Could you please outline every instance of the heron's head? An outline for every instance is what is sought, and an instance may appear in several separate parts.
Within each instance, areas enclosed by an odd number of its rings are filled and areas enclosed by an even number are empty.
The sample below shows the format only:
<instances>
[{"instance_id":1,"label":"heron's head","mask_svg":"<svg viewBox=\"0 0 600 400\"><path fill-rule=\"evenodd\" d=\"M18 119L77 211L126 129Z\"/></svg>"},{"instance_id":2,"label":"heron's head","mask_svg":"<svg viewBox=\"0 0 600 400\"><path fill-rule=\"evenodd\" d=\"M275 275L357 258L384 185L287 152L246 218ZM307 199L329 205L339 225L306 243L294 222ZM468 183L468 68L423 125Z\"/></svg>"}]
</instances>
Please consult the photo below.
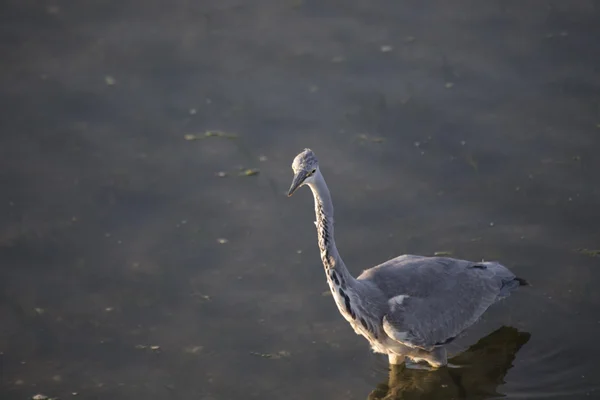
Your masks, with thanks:
<instances>
[{"instance_id":1,"label":"heron's head","mask_svg":"<svg viewBox=\"0 0 600 400\"><path fill-rule=\"evenodd\" d=\"M319 169L317 157L311 149L306 149L296 156L292 164L292 168L294 173L294 177L290 188L287 195L290 196L300 187L305 184L311 183L315 178L315 174L317 174Z\"/></svg>"}]
</instances>

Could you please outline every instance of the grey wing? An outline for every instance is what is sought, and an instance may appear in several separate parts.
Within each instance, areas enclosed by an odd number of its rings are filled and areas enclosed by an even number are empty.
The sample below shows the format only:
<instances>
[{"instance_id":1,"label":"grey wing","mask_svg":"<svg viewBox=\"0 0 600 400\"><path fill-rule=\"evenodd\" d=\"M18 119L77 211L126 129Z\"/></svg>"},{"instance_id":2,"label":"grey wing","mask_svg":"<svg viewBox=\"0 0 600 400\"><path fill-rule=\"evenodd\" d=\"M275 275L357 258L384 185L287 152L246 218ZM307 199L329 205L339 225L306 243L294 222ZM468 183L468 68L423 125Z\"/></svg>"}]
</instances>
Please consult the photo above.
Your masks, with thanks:
<instances>
[{"instance_id":1,"label":"grey wing","mask_svg":"<svg viewBox=\"0 0 600 400\"><path fill-rule=\"evenodd\" d=\"M510 282L514 281L515 277L509 270L497 263L473 263L469 261L435 257L403 256L364 272L359 279L368 280L376 284L388 299L388 309L383 318L383 329L389 337L407 346L430 350L437 346L447 343L479 319L486 309L503 295L503 288Z\"/></svg>"}]
</instances>

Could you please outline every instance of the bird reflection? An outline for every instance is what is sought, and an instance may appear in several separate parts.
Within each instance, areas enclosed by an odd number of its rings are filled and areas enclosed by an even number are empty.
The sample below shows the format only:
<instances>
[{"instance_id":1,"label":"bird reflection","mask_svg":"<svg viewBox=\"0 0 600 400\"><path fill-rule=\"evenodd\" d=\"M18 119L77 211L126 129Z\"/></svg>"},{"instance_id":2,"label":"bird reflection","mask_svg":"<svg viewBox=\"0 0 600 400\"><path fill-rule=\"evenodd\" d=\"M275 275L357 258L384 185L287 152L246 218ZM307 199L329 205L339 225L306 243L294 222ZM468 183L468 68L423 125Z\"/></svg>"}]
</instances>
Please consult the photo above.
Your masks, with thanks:
<instances>
[{"instance_id":1,"label":"bird reflection","mask_svg":"<svg viewBox=\"0 0 600 400\"><path fill-rule=\"evenodd\" d=\"M368 396L368 400L428 399L483 399L501 396L497 391L498 386L504 383L503 379L510 368L515 357L520 348L528 342L530 334L526 332L520 332L516 328L504 326L483 338L465 351L449 360L456 368L443 367L437 370L431 371L408 369L403 365L392 366L388 382L381 384Z\"/></svg>"}]
</instances>

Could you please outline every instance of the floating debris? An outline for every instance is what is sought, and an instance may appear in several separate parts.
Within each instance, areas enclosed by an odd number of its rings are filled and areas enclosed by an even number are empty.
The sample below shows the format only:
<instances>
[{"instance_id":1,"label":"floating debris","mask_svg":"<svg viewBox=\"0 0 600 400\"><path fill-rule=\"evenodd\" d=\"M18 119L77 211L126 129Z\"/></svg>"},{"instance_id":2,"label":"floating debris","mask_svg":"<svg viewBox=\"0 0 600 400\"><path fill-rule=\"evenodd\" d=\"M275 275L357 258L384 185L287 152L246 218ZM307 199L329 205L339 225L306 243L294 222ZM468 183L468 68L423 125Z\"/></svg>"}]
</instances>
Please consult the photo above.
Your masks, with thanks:
<instances>
[{"instance_id":1,"label":"floating debris","mask_svg":"<svg viewBox=\"0 0 600 400\"><path fill-rule=\"evenodd\" d=\"M193 115L197 114L197 110L195 108L191 108L190 110L189 108L189 114L192 115Z\"/></svg>"},{"instance_id":2,"label":"floating debris","mask_svg":"<svg viewBox=\"0 0 600 400\"><path fill-rule=\"evenodd\" d=\"M243 171L238 175L243 176L252 176L260 174L258 169L247 169Z\"/></svg>"},{"instance_id":3,"label":"floating debris","mask_svg":"<svg viewBox=\"0 0 600 400\"><path fill-rule=\"evenodd\" d=\"M200 140L205 139L211 137L219 137L223 138L232 139L238 138L239 137L235 134L228 133L220 131L214 131L208 130L210 131L206 131L202 134L186 134L184 135L184 139L189 141L196 140Z\"/></svg>"},{"instance_id":4,"label":"floating debris","mask_svg":"<svg viewBox=\"0 0 600 400\"><path fill-rule=\"evenodd\" d=\"M184 347L184 352L190 354L196 354L202 351L205 348L202 346L197 345L193 346L189 346L185 348Z\"/></svg>"},{"instance_id":5,"label":"floating debris","mask_svg":"<svg viewBox=\"0 0 600 400\"><path fill-rule=\"evenodd\" d=\"M383 143L385 140L385 138L381 137L373 136L366 134L360 134L359 136L358 134L358 139L362 141L367 141L375 143Z\"/></svg>"},{"instance_id":6,"label":"floating debris","mask_svg":"<svg viewBox=\"0 0 600 400\"><path fill-rule=\"evenodd\" d=\"M162 348L160 346L156 345L143 345L139 344L135 346L135 348L140 350L149 349L153 351L158 351Z\"/></svg>"},{"instance_id":7,"label":"floating debris","mask_svg":"<svg viewBox=\"0 0 600 400\"><path fill-rule=\"evenodd\" d=\"M345 61L345 58L341 56L336 56L331 59L331 62L335 63L339 63Z\"/></svg>"},{"instance_id":8,"label":"floating debris","mask_svg":"<svg viewBox=\"0 0 600 400\"><path fill-rule=\"evenodd\" d=\"M454 85L454 83L452 82L446 82L444 86L445 86L446 89L451 89Z\"/></svg>"},{"instance_id":9,"label":"floating debris","mask_svg":"<svg viewBox=\"0 0 600 400\"><path fill-rule=\"evenodd\" d=\"M263 155L259 156L259 161L262 162L266 162L267 160L267 156Z\"/></svg>"},{"instance_id":10,"label":"floating debris","mask_svg":"<svg viewBox=\"0 0 600 400\"><path fill-rule=\"evenodd\" d=\"M417 39L413 36L408 36L404 38L404 42L406 43L410 43L415 41Z\"/></svg>"},{"instance_id":11,"label":"floating debris","mask_svg":"<svg viewBox=\"0 0 600 400\"><path fill-rule=\"evenodd\" d=\"M33 396L30 398L33 400L46 400L50 399L49 397L43 394L37 394Z\"/></svg>"},{"instance_id":12,"label":"floating debris","mask_svg":"<svg viewBox=\"0 0 600 400\"><path fill-rule=\"evenodd\" d=\"M435 253L434 251L434 256L451 256L453 254L452 251L436 251Z\"/></svg>"},{"instance_id":13,"label":"floating debris","mask_svg":"<svg viewBox=\"0 0 600 400\"><path fill-rule=\"evenodd\" d=\"M393 49L394 48L390 45L382 45L380 48L381 52L391 52Z\"/></svg>"},{"instance_id":14,"label":"floating debris","mask_svg":"<svg viewBox=\"0 0 600 400\"><path fill-rule=\"evenodd\" d=\"M478 172L478 165L477 161L473 158L473 156L469 154L469 155L466 156L465 159L468 165L469 165L476 171L474 172Z\"/></svg>"},{"instance_id":15,"label":"floating debris","mask_svg":"<svg viewBox=\"0 0 600 400\"><path fill-rule=\"evenodd\" d=\"M227 172L221 171L220 171L215 174L219 177L224 177L228 176Z\"/></svg>"},{"instance_id":16,"label":"floating debris","mask_svg":"<svg viewBox=\"0 0 600 400\"><path fill-rule=\"evenodd\" d=\"M592 257L599 257L600 255L600 249L593 249L581 248L577 248L579 249L575 249L575 251L581 254L586 255Z\"/></svg>"},{"instance_id":17,"label":"floating debris","mask_svg":"<svg viewBox=\"0 0 600 400\"><path fill-rule=\"evenodd\" d=\"M116 79L113 77L108 75L104 78L106 85L112 86L116 84Z\"/></svg>"},{"instance_id":18,"label":"floating debris","mask_svg":"<svg viewBox=\"0 0 600 400\"><path fill-rule=\"evenodd\" d=\"M310 85L309 87L309 91L310 93L314 93L318 91L319 89L320 88L316 85Z\"/></svg>"},{"instance_id":19,"label":"floating debris","mask_svg":"<svg viewBox=\"0 0 600 400\"><path fill-rule=\"evenodd\" d=\"M41 315L46 311L42 308L41 308L37 307L39 308L34 308L34 311L39 315Z\"/></svg>"},{"instance_id":20,"label":"floating debris","mask_svg":"<svg viewBox=\"0 0 600 400\"><path fill-rule=\"evenodd\" d=\"M219 244L225 244L229 242L228 239L224 238L218 238L217 241Z\"/></svg>"},{"instance_id":21,"label":"floating debris","mask_svg":"<svg viewBox=\"0 0 600 400\"><path fill-rule=\"evenodd\" d=\"M271 358L272 356L272 355L268 353L250 352L250 355L256 356L264 358Z\"/></svg>"},{"instance_id":22,"label":"floating debris","mask_svg":"<svg viewBox=\"0 0 600 400\"><path fill-rule=\"evenodd\" d=\"M210 301L211 300L211 296L203 294L198 292L193 292L195 293L191 293L191 296L198 297L206 301Z\"/></svg>"},{"instance_id":23,"label":"floating debris","mask_svg":"<svg viewBox=\"0 0 600 400\"><path fill-rule=\"evenodd\" d=\"M236 138L239 137L235 134L231 134L220 131L207 131L204 133L205 137L217 137L232 138Z\"/></svg>"},{"instance_id":24,"label":"floating debris","mask_svg":"<svg viewBox=\"0 0 600 400\"><path fill-rule=\"evenodd\" d=\"M292 354L290 352L283 350L273 354L271 353L250 352L250 356L251 355L263 358L274 359L279 359L288 357Z\"/></svg>"},{"instance_id":25,"label":"floating debris","mask_svg":"<svg viewBox=\"0 0 600 400\"><path fill-rule=\"evenodd\" d=\"M549 33L544 36L548 39L550 39L560 37L566 37L570 34L566 31L562 31L558 33Z\"/></svg>"},{"instance_id":26,"label":"floating debris","mask_svg":"<svg viewBox=\"0 0 600 400\"><path fill-rule=\"evenodd\" d=\"M111 312L115 309L112 307L106 307L105 310L105 312Z\"/></svg>"}]
</instances>

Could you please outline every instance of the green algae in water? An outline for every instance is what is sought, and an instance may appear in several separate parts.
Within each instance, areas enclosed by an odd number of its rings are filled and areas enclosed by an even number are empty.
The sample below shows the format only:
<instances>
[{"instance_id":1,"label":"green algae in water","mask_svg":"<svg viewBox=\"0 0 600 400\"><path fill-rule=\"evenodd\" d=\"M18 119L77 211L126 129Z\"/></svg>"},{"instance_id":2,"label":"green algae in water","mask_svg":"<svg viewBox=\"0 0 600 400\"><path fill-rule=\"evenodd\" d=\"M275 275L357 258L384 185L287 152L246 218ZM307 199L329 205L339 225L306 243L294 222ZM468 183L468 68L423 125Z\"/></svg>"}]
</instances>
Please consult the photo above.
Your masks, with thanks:
<instances>
[{"instance_id":1,"label":"green algae in water","mask_svg":"<svg viewBox=\"0 0 600 400\"><path fill-rule=\"evenodd\" d=\"M590 257L600 257L600 249L591 249L583 248L582 248L575 249L576 252L581 254L586 255Z\"/></svg>"},{"instance_id":2,"label":"green algae in water","mask_svg":"<svg viewBox=\"0 0 600 400\"><path fill-rule=\"evenodd\" d=\"M257 169L247 169L243 171L238 175L243 176L253 176L258 175L260 171Z\"/></svg>"}]
</instances>

